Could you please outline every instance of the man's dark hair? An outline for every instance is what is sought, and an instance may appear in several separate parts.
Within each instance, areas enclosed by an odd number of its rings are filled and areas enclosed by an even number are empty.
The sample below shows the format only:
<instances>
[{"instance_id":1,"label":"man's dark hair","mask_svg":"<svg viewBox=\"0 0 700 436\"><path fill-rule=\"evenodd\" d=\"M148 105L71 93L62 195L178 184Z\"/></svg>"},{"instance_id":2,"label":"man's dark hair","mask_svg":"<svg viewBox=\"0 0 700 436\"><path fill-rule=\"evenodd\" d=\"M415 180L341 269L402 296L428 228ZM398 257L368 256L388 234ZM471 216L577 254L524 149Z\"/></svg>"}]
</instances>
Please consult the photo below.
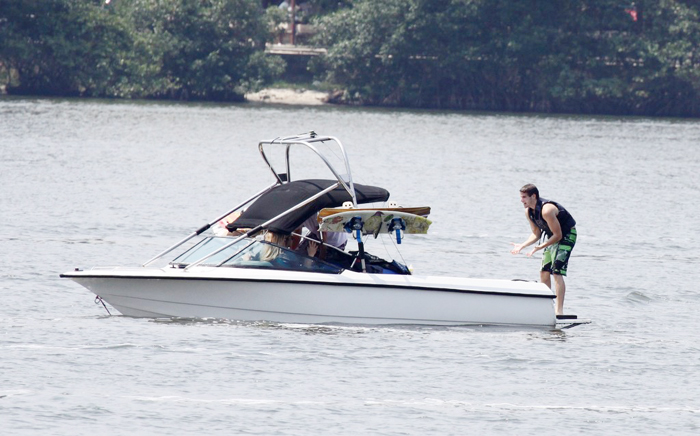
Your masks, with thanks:
<instances>
[{"instance_id":1,"label":"man's dark hair","mask_svg":"<svg viewBox=\"0 0 700 436\"><path fill-rule=\"evenodd\" d=\"M539 192L537 187L533 184L525 184L520 190L521 193L525 193L529 196L536 195L536 198L539 199Z\"/></svg>"}]
</instances>

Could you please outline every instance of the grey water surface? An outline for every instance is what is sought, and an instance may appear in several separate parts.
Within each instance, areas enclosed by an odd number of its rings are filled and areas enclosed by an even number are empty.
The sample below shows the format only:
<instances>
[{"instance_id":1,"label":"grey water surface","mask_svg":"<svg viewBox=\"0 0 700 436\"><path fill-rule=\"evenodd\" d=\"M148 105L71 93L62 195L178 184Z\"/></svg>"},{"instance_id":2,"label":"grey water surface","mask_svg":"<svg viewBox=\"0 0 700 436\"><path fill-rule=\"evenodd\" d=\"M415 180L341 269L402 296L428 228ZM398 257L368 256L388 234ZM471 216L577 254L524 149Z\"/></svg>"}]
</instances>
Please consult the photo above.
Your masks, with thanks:
<instances>
[{"instance_id":1,"label":"grey water surface","mask_svg":"<svg viewBox=\"0 0 700 436\"><path fill-rule=\"evenodd\" d=\"M700 434L700 254L700 176L700 122L694 120L412 111L331 107L297 107L2 98L0 102L0 429L2 435L189 434L314 435L423 435ZM485 327L412 327L288 325L217 320L150 320L108 315L89 292L58 274L79 267L140 264L272 182L257 152L257 141L311 130L340 138L347 147L356 181L386 187L401 205L433 207L431 235L406 238L400 255L417 273L511 279L537 280L539 259L510 255L510 242L523 242L529 232L517 189L526 183L537 183L543 196L562 202L576 218L579 238L569 265L566 311L592 320L591 324L566 330ZM383 256L382 246L369 250Z\"/></svg>"}]
</instances>

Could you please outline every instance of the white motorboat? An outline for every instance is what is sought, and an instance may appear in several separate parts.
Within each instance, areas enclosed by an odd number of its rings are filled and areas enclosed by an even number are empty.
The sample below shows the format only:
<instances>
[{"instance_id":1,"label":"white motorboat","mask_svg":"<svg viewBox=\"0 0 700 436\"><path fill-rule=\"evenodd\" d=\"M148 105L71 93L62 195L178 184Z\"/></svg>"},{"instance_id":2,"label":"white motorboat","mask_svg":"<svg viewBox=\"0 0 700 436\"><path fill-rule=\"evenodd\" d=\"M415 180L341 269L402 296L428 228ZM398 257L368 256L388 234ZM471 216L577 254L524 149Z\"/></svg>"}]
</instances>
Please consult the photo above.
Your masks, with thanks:
<instances>
[{"instance_id":1,"label":"white motorboat","mask_svg":"<svg viewBox=\"0 0 700 436\"><path fill-rule=\"evenodd\" d=\"M463 325L492 325L559 326L577 324L577 319L557 320L554 310L554 294L547 286L534 282L413 275L401 262L383 260L364 251L365 242L381 233L388 233L400 243L405 234L426 232L430 222L416 212L426 215L430 208L402 209L394 207L370 207L359 209L360 204L387 203L390 194L383 188L354 184L346 151L338 139L311 133L259 142L258 148L276 182L199 229L139 267L77 269L60 275L84 286L124 315L136 317L220 318L233 320L296 323ZM264 234L296 235L303 222L317 215L321 230L347 232L357 239L357 250L349 252L331 246L325 247L323 260L291 248L287 244L277 245L262 238ZM291 180L290 148L305 148L317 156L334 177L330 179ZM269 160L269 151L275 148L283 154L286 173L278 173ZM319 146L333 146L344 167L342 175ZM210 232L235 213L240 215L219 236ZM166 266L150 266L177 249L181 250Z\"/></svg>"}]
</instances>

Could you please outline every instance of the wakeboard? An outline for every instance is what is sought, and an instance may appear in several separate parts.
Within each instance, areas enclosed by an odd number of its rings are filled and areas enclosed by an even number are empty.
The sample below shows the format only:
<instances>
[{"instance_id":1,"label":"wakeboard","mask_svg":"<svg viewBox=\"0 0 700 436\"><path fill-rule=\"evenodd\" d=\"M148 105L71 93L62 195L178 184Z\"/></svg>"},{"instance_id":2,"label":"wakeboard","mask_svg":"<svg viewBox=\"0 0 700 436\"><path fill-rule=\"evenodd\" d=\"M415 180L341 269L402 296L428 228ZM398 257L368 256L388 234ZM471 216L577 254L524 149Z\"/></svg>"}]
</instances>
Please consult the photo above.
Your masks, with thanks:
<instances>
[{"instance_id":1,"label":"wakeboard","mask_svg":"<svg viewBox=\"0 0 700 436\"><path fill-rule=\"evenodd\" d=\"M429 206L419 208L392 208L358 209L323 209L319 212L320 230L328 232L347 232L349 224L358 217L362 223L361 233L366 235L368 234L391 233L397 230L398 225L401 231L408 234L426 234L432 222L425 217L431 212Z\"/></svg>"},{"instance_id":2,"label":"wakeboard","mask_svg":"<svg viewBox=\"0 0 700 436\"><path fill-rule=\"evenodd\" d=\"M556 323L555 327L558 329L566 329L585 324L590 324L592 321L588 319L583 319L579 318L575 315L556 315Z\"/></svg>"}]
</instances>

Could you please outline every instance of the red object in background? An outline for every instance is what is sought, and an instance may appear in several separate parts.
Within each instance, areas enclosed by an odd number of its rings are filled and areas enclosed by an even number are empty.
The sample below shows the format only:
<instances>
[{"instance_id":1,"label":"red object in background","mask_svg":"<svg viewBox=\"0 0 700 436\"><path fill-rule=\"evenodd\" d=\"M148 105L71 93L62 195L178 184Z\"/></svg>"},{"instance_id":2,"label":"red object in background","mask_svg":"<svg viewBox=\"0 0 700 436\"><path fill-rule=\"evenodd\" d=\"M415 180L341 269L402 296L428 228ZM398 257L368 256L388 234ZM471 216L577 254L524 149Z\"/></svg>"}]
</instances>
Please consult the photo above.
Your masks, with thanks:
<instances>
[{"instance_id":1,"label":"red object in background","mask_svg":"<svg viewBox=\"0 0 700 436\"><path fill-rule=\"evenodd\" d=\"M635 22L637 21L638 17L636 8L632 8L634 9L625 9L625 12L629 14Z\"/></svg>"}]
</instances>

